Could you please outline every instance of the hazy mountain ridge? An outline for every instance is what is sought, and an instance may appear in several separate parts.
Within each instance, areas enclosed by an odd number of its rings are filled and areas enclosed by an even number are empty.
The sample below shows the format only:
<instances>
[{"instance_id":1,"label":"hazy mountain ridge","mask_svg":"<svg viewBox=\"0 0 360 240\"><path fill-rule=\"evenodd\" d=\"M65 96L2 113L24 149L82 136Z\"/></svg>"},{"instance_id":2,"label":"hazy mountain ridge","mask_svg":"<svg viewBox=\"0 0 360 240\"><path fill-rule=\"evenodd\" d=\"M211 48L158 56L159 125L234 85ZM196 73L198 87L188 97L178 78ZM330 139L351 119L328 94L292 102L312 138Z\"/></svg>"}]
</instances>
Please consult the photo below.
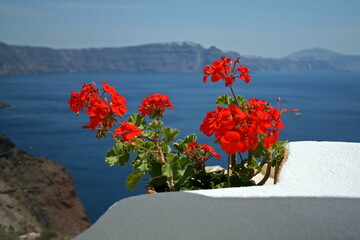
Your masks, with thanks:
<instances>
[{"instance_id":1,"label":"hazy mountain ridge","mask_svg":"<svg viewBox=\"0 0 360 240\"><path fill-rule=\"evenodd\" d=\"M146 73L201 73L204 66L223 56L234 58L240 56L243 64L248 66L252 71L267 70L273 70L277 71L288 70L360 70L360 56L349 56L340 54L324 49L319 48L300 51L278 59L273 58L251 57L242 56L236 52L225 52L215 47L205 48L199 44L191 42L175 42L171 43L160 43L126 47L108 48L64 49L56 49L45 47L14 46L2 43L0 43L0 75L15 74L62 73L101 72Z\"/></svg>"}]
</instances>

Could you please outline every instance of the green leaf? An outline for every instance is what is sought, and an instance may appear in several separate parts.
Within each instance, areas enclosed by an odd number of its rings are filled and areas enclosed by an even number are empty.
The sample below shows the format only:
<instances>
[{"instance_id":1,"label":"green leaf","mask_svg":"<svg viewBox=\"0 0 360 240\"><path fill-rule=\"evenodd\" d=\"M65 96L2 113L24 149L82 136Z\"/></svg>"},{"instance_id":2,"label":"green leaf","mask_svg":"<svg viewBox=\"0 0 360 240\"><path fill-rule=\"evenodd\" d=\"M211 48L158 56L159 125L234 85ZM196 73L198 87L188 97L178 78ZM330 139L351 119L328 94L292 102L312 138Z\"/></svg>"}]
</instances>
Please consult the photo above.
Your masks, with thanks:
<instances>
[{"instance_id":1,"label":"green leaf","mask_svg":"<svg viewBox=\"0 0 360 240\"><path fill-rule=\"evenodd\" d=\"M174 143L173 144L174 149L176 149L179 153L183 153L186 148L187 148L187 144L191 142L193 142L197 140L197 135L195 134L191 134L187 136L183 139L185 140L178 139L180 140L178 140Z\"/></svg>"},{"instance_id":2,"label":"green leaf","mask_svg":"<svg viewBox=\"0 0 360 240\"><path fill-rule=\"evenodd\" d=\"M173 143L173 145L174 149L178 151L179 153L183 153L185 148L186 148L186 146L183 142L183 140L179 140Z\"/></svg>"},{"instance_id":3,"label":"green leaf","mask_svg":"<svg viewBox=\"0 0 360 240\"><path fill-rule=\"evenodd\" d=\"M190 143L191 142L195 142L197 139L198 138L196 134L191 134L187 136L184 138L184 139L183 143L186 144Z\"/></svg>"},{"instance_id":4,"label":"green leaf","mask_svg":"<svg viewBox=\"0 0 360 240\"><path fill-rule=\"evenodd\" d=\"M178 174L179 169L180 171L179 157L178 155L174 153L171 153L166 156L166 162L163 166L162 164L162 174L168 176L177 176Z\"/></svg>"},{"instance_id":5,"label":"green leaf","mask_svg":"<svg viewBox=\"0 0 360 240\"><path fill-rule=\"evenodd\" d=\"M259 143L256 149L257 150L249 150L252 151L252 156L256 158L262 158L266 157L268 151L264 146L262 142L263 141L259 141Z\"/></svg>"},{"instance_id":6,"label":"green leaf","mask_svg":"<svg viewBox=\"0 0 360 240\"><path fill-rule=\"evenodd\" d=\"M142 135L146 137L150 137L149 138L153 136L155 134L151 131L148 131L144 130L143 132L142 130Z\"/></svg>"},{"instance_id":7,"label":"green leaf","mask_svg":"<svg viewBox=\"0 0 360 240\"><path fill-rule=\"evenodd\" d=\"M156 148L154 144L155 143L144 141L137 141L135 146L134 147L135 152L137 152L137 154L135 158L131 163L133 165L133 169L149 170L148 169L150 164L157 161L153 154L149 152L152 151Z\"/></svg>"},{"instance_id":8,"label":"green leaf","mask_svg":"<svg viewBox=\"0 0 360 240\"><path fill-rule=\"evenodd\" d=\"M151 150L155 150L156 148L155 144L151 142L144 141L138 142L137 143L138 145L142 147L135 147L136 149L136 151L140 152L144 152L148 153L150 149Z\"/></svg>"},{"instance_id":9,"label":"green leaf","mask_svg":"<svg viewBox=\"0 0 360 240\"><path fill-rule=\"evenodd\" d=\"M129 161L130 157L129 152L125 149L124 148L124 144L121 142L117 142L113 147L113 148L106 152L105 161L111 166L118 164L122 166L126 166L124 165Z\"/></svg>"},{"instance_id":10,"label":"green leaf","mask_svg":"<svg viewBox=\"0 0 360 240\"><path fill-rule=\"evenodd\" d=\"M144 170L149 170L149 163L151 159L154 157L150 154L145 152L143 153L139 153L133 161L131 162L133 170L137 169Z\"/></svg>"},{"instance_id":11,"label":"green leaf","mask_svg":"<svg viewBox=\"0 0 360 240\"><path fill-rule=\"evenodd\" d=\"M146 125L146 123L145 118L141 116L138 114L134 114L130 116L128 120L128 123L135 125L140 129L145 129Z\"/></svg>"},{"instance_id":12,"label":"green leaf","mask_svg":"<svg viewBox=\"0 0 360 240\"><path fill-rule=\"evenodd\" d=\"M146 171L142 170L136 170L136 171L132 173L129 175L128 176L126 180L126 186L132 191L134 191L137 185L140 180L142 175L146 173Z\"/></svg>"},{"instance_id":13,"label":"green leaf","mask_svg":"<svg viewBox=\"0 0 360 240\"><path fill-rule=\"evenodd\" d=\"M273 167L277 165L280 165L285 156L286 150L286 144L289 142L285 141L279 141L275 143L272 148L273 148L273 157L272 164L271 164Z\"/></svg>"},{"instance_id":14,"label":"green leaf","mask_svg":"<svg viewBox=\"0 0 360 240\"><path fill-rule=\"evenodd\" d=\"M149 125L149 128L147 129L151 130L155 130L161 128L163 125L165 123L160 120L156 120L152 121Z\"/></svg>"},{"instance_id":15,"label":"green leaf","mask_svg":"<svg viewBox=\"0 0 360 240\"><path fill-rule=\"evenodd\" d=\"M231 175L230 177L230 181L231 187L236 187L247 186L251 186L255 185L255 183L247 178L246 177L244 178L243 176L243 178L237 175Z\"/></svg>"},{"instance_id":16,"label":"green leaf","mask_svg":"<svg viewBox=\"0 0 360 240\"><path fill-rule=\"evenodd\" d=\"M234 100L229 95L225 94L222 95L217 97L216 102L215 104L218 105L228 105L228 106L234 103Z\"/></svg>"},{"instance_id":17,"label":"green leaf","mask_svg":"<svg viewBox=\"0 0 360 240\"><path fill-rule=\"evenodd\" d=\"M243 103L249 102L240 95L237 96L235 102L234 98L226 94L220 95L222 96L217 97L215 105L225 105L230 106L228 105L234 104L241 105Z\"/></svg>"},{"instance_id":18,"label":"green leaf","mask_svg":"<svg viewBox=\"0 0 360 240\"><path fill-rule=\"evenodd\" d=\"M149 171L151 178L155 178L151 180L151 185L155 187L156 186L166 185L167 184L166 182L167 178L165 176L163 177L158 177L162 175L162 165L159 163L151 163L153 164L149 165Z\"/></svg>"},{"instance_id":19,"label":"green leaf","mask_svg":"<svg viewBox=\"0 0 360 240\"><path fill-rule=\"evenodd\" d=\"M259 171L260 171L262 170L255 158L252 158L251 163L251 164L246 167L249 169L255 169Z\"/></svg>"},{"instance_id":20,"label":"green leaf","mask_svg":"<svg viewBox=\"0 0 360 240\"><path fill-rule=\"evenodd\" d=\"M189 181L187 180L195 174L195 172L194 167L191 165L187 165L187 166L184 172L180 178L178 180L175 185L176 190L177 189L181 189L183 184L187 181Z\"/></svg>"},{"instance_id":21,"label":"green leaf","mask_svg":"<svg viewBox=\"0 0 360 240\"><path fill-rule=\"evenodd\" d=\"M237 102L241 105L241 103L246 103L249 101L247 100L240 95L239 95L235 98L237 98Z\"/></svg>"},{"instance_id":22,"label":"green leaf","mask_svg":"<svg viewBox=\"0 0 360 240\"><path fill-rule=\"evenodd\" d=\"M192 163L192 160L186 156L182 155L180 155L179 159L179 163L182 169L186 167L185 166Z\"/></svg>"},{"instance_id":23,"label":"green leaf","mask_svg":"<svg viewBox=\"0 0 360 240\"><path fill-rule=\"evenodd\" d=\"M163 140L165 145L169 145L172 141L174 141L176 137L177 137L180 132L178 129L169 127L164 127L166 128L163 128L161 132L163 133L163 137L164 136L162 140Z\"/></svg>"}]
</instances>

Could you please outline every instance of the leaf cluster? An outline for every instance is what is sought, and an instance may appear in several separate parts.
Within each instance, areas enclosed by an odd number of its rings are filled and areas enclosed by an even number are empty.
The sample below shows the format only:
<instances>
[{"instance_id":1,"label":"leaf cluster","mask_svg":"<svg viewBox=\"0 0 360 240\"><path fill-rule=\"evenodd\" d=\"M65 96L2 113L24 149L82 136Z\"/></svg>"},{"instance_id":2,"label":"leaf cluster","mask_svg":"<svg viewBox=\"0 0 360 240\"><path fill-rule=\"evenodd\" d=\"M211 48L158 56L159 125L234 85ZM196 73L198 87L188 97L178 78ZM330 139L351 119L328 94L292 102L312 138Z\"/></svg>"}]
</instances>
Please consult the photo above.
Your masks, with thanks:
<instances>
[{"instance_id":1,"label":"leaf cluster","mask_svg":"<svg viewBox=\"0 0 360 240\"><path fill-rule=\"evenodd\" d=\"M249 180L243 172L238 171L228 179L225 170L213 172L206 172L205 167L197 168L185 153L188 144L197 140L197 134L192 134L187 136L182 139L176 139L180 132L178 129L165 126L161 120L154 120L148 123L145 118L136 113L129 118L129 123L133 124L142 130L142 134L132 141L124 141L116 138L114 145L106 154L105 161L111 166L117 165L124 166L130 162L133 170L126 179L126 186L133 192L139 182L146 178L148 182L147 186L157 191L173 191L201 189L208 189L228 187L247 186L254 185L253 181Z\"/></svg>"}]
</instances>

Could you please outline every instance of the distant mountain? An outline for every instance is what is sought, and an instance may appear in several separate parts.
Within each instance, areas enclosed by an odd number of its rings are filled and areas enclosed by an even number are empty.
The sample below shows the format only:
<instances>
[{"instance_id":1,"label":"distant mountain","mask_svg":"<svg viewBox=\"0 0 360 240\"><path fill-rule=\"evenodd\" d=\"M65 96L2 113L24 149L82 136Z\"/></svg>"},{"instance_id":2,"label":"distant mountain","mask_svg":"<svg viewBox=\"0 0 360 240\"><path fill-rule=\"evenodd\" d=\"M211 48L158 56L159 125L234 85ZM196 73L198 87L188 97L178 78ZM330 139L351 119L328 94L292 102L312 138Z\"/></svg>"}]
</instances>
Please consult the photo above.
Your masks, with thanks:
<instances>
[{"instance_id":1,"label":"distant mountain","mask_svg":"<svg viewBox=\"0 0 360 240\"><path fill-rule=\"evenodd\" d=\"M335 57L342 56L342 55L332 51L326 49L318 48L315 48L311 49L307 49L299 51L292 53L285 58L288 58L293 59L306 58L325 59L327 59Z\"/></svg>"},{"instance_id":2,"label":"distant mountain","mask_svg":"<svg viewBox=\"0 0 360 240\"><path fill-rule=\"evenodd\" d=\"M336 70L360 70L360 56L352 55L343 55L326 49L318 48L311 49L307 49L300 51L295 52L287 56L286 58L292 61L297 62L322 62L328 65L329 69Z\"/></svg>"},{"instance_id":3,"label":"distant mountain","mask_svg":"<svg viewBox=\"0 0 360 240\"><path fill-rule=\"evenodd\" d=\"M13 46L4 43L0 43L0 75L13 74L63 73L100 72L146 73L201 73L205 65L209 64L223 56L235 58L241 55L236 52L225 52L215 47L205 48L199 44L191 42L175 42L171 43L161 43L127 47L107 48L67 49L56 49L44 47ZM311 49L294 53L284 58L277 59L271 58L251 57L241 56L241 62L250 67L252 71L267 70L273 70L277 71L286 70L360 70L360 56L346 56L322 49Z\"/></svg>"}]
</instances>

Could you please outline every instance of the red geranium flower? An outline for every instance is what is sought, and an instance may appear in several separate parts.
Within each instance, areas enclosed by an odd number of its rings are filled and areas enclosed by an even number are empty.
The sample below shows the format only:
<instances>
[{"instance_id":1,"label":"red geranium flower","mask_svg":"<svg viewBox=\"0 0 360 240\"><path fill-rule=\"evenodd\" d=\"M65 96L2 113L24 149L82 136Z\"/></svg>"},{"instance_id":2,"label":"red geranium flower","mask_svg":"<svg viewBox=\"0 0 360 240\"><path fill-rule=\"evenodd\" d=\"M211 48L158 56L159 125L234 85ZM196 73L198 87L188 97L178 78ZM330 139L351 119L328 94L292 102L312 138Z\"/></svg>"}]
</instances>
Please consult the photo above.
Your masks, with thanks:
<instances>
[{"instance_id":1,"label":"red geranium flower","mask_svg":"<svg viewBox=\"0 0 360 240\"><path fill-rule=\"evenodd\" d=\"M111 110L115 113L122 117L127 110L126 103L126 98L125 98L118 93L117 93L115 88L111 86L107 85L109 84L105 82L101 85L105 88L103 88L104 92L105 92L109 93L112 101L110 104Z\"/></svg>"},{"instance_id":2,"label":"red geranium flower","mask_svg":"<svg viewBox=\"0 0 360 240\"><path fill-rule=\"evenodd\" d=\"M99 90L95 88L95 84L91 83L88 85L84 84L78 94L76 91L72 91L69 101L66 103L70 104L70 109L78 114L81 110L85 108L87 113L90 118L89 122L82 127L91 130L98 128L101 130L111 128L114 123L116 114L121 118L127 110L126 105L126 99L119 94L114 87L110 86L104 81L103 86L104 93L109 93L110 97L112 101L108 102L106 99L99 96Z\"/></svg>"},{"instance_id":3,"label":"red geranium flower","mask_svg":"<svg viewBox=\"0 0 360 240\"><path fill-rule=\"evenodd\" d=\"M243 152L256 149L260 140L264 138L264 146L267 148L271 147L278 139L278 131L284 127L282 121L280 120L281 112L275 108L270 106L268 102L255 99L250 99L248 103L243 103L241 108L233 104L228 107L217 107L215 111L208 112L201 125L200 129L205 135L210 136L214 134L222 149L229 154L233 154L236 152Z\"/></svg>"},{"instance_id":4,"label":"red geranium flower","mask_svg":"<svg viewBox=\"0 0 360 240\"><path fill-rule=\"evenodd\" d=\"M228 131L230 132L226 132L220 139L221 140L220 145L223 150L228 154L233 154L237 152L244 152L250 149L249 148L249 147L245 140L244 142L242 139L242 137L239 132L233 131Z\"/></svg>"},{"instance_id":5,"label":"red geranium flower","mask_svg":"<svg viewBox=\"0 0 360 240\"><path fill-rule=\"evenodd\" d=\"M213 156L219 160L220 159L220 155L219 155L215 152L214 148L209 145L205 144L200 145L196 142L192 142L188 143L188 146L184 151L189 158L194 162L196 167L203 167L205 162Z\"/></svg>"},{"instance_id":6,"label":"red geranium flower","mask_svg":"<svg viewBox=\"0 0 360 240\"><path fill-rule=\"evenodd\" d=\"M102 98L93 98L90 102L89 106L87 109L86 113L89 115L90 119L88 125L84 125L83 128L88 128L92 130L96 129L98 125L102 125L102 129L103 128L107 129L111 127L114 121L115 120L109 118L109 113L110 115L111 111L109 107L109 103L105 102ZM105 122L104 119L108 119Z\"/></svg>"},{"instance_id":7,"label":"red geranium flower","mask_svg":"<svg viewBox=\"0 0 360 240\"><path fill-rule=\"evenodd\" d=\"M233 63L230 58L222 57L221 58L221 59L212 63L212 65L208 65L204 67L204 71L203 82L207 83L207 79L210 75L211 76L211 80L212 82L216 82L221 79L225 81L225 86L230 86L234 83L236 78L240 78L244 80L246 84L250 81L250 77L247 73L249 72L249 68L241 66L239 66L236 70L236 64L240 62L238 57ZM241 72L241 74L237 75L236 74L237 70Z\"/></svg>"},{"instance_id":8,"label":"red geranium flower","mask_svg":"<svg viewBox=\"0 0 360 240\"><path fill-rule=\"evenodd\" d=\"M152 95L150 94L144 99L142 101L142 106L139 107L138 110L142 116L144 116L148 115L150 119L157 118L161 118L163 113L164 113L166 108L168 107L172 109L174 109L174 107L170 101L168 96L166 95L161 94L157 93Z\"/></svg>"},{"instance_id":9,"label":"red geranium flower","mask_svg":"<svg viewBox=\"0 0 360 240\"><path fill-rule=\"evenodd\" d=\"M122 125L114 130L116 132L112 135L115 137L119 137L117 136L121 135L121 138L125 141L132 141L134 138L142 133L142 130L141 130L136 126L132 124L128 123L127 119Z\"/></svg>"},{"instance_id":10,"label":"red geranium flower","mask_svg":"<svg viewBox=\"0 0 360 240\"><path fill-rule=\"evenodd\" d=\"M83 109L87 107L88 107L89 101L93 98L97 98L99 94L98 90L96 88L95 90L95 85L94 83L90 83L89 85L84 84L78 94L75 90L71 92L71 94L70 98L67 102L70 106L70 110L75 112L77 115Z\"/></svg>"},{"instance_id":11,"label":"red geranium flower","mask_svg":"<svg viewBox=\"0 0 360 240\"><path fill-rule=\"evenodd\" d=\"M220 158L221 158L219 154L217 154L214 148L209 145L205 144L202 145L202 150L204 150L206 152L212 153L210 154L213 155L216 159L220 160Z\"/></svg>"},{"instance_id":12,"label":"red geranium flower","mask_svg":"<svg viewBox=\"0 0 360 240\"><path fill-rule=\"evenodd\" d=\"M107 82L103 82L103 84L102 84L104 92L106 92L110 94L114 94L116 91L116 89L114 87L110 86L109 86Z\"/></svg>"},{"instance_id":13,"label":"red geranium flower","mask_svg":"<svg viewBox=\"0 0 360 240\"><path fill-rule=\"evenodd\" d=\"M243 80L244 80L245 83L248 83L249 82L251 78L247 73L250 71L249 68L245 67L241 65L238 68L238 69L241 73L238 77Z\"/></svg>"}]
</instances>

